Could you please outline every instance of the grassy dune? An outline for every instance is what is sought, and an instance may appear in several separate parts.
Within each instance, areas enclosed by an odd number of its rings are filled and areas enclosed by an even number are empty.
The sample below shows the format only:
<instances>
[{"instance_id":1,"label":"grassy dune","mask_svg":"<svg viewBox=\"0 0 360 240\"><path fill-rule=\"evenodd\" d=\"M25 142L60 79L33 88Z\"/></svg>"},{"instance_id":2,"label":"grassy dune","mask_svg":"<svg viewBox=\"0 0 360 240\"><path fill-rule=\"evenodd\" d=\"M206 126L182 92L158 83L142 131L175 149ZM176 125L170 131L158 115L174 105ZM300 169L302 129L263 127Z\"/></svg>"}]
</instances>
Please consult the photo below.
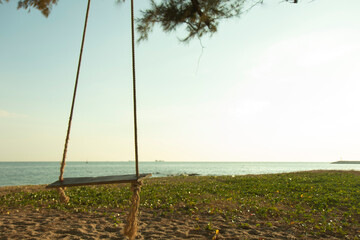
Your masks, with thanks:
<instances>
[{"instance_id":1,"label":"grassy dune","mask_svg":"<svg viewBox=\"0 0 360 240\"><path fill-rule=\"evenodd\" d=\"M225 219L227 227L245 231L249 229L280 227L289 231L297 238L321 238L360 239L360 172L350 171L312 171L307 172L261 175L231 176L203 176L181 177L155 178L145 181L141 194L141 210L151 212L154 217L163 217L172 219L178 216L199 220L199 224L193 228L199 228L216 234L219 228L214 220L218 215ZM60 204L55 190L45 190L43 186L33 187L10 187L0 188L0 214L8 214L15 210L24 208L37 210L52 209L69 212L88 212L111 216L116 226L124 216L117 217L113 212L120 209L125 215L129 205L130 194L129 185L109 185L104 186L69 188L67 192L71 199L69 204L65 205Z\"/></svg>"}]
</instances>

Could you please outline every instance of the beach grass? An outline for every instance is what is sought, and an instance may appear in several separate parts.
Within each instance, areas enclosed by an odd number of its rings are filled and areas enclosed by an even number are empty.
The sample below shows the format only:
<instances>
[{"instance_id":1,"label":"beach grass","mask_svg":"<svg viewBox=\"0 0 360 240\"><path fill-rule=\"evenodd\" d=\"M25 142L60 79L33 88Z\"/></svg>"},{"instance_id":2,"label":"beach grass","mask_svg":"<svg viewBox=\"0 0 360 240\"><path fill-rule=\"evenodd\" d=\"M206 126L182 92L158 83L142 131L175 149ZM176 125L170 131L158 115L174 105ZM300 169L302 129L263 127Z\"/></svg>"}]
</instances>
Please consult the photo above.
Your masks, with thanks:
<instances>
[{"instance_id":1,"label":"beach grass","mask_svg":"<svg viewBox=\"0 0 360 240\"><path fill-rule=\"evenodd\" d=\"M261 227L268 227L279 226L290 229L296 237L303 238L310 237L317 238L324 238L333 237L341 239L360 239L360 173L355 171L311 171L304 172L258 175L232 176L185 176L147 179L142 187L140 208L151 211L154 216L168 217L185 216L192 219L207 218L206 224L197 227L216 232L218 227L212 224L212 219L220 215L225 219L229 227L247 230L250 226ZM120 210L125 215L129 205L130 194L129 185L106 185L102 186L80 187L69 188L67 192L71 199L69 203L65 205L59 203L56 190L17 191L0 196L0 212L3 214L14 209L28 208L39 209L55 209L68 212L89 212L112 216L115 224L123 218L119 218L114 215L114 209Z\"/></svg>"}]
</instances>

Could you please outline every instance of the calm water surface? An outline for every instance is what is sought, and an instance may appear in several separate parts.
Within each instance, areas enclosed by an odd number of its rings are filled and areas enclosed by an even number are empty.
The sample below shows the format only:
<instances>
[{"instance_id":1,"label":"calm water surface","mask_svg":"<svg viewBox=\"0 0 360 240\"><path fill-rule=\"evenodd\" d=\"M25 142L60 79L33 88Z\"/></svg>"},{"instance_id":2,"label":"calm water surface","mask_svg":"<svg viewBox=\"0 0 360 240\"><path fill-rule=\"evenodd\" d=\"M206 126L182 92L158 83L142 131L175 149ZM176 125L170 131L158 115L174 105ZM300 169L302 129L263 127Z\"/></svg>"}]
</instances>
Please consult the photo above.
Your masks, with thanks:
<instances>
[{"instance_id":1,"label":"calm water surface","mask_svg":"<svg viewBox=\"0 0 360 240\"><path fill-rule=\"evenodd\" d=\"M236 175L255 174L278 173L321 169L324 170L360 170L360 164L335 164L320 162L311 163L307 162L298 163L276 162L189 162L141 162L139 165L140 173L152 173L154 177L158 177L188 174L211 175ZM0 162L0 186L26 185L43 184L47 184L57 180L59 175L59 170L60 164L57 162ZM65 169L65 173L64 177L74 177L97 176L131 174L135 173L134 162L68 162Z\"/></svg>"}]
</instances>

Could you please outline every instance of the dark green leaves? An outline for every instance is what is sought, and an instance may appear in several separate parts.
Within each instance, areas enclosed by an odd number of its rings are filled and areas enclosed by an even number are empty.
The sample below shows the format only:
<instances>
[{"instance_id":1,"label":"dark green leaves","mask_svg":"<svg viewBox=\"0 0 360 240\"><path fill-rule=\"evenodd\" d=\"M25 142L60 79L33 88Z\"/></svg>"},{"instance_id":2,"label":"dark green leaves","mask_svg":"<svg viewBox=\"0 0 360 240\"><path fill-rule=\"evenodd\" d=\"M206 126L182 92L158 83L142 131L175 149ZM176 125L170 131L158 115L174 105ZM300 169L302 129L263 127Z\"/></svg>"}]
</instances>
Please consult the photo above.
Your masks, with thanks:
<instances>
[{"instance_id":1,"label":"dark green leaves","mask_svg":"<svg viewBox=\"0 0 360 240\"><path fill-rule=\"evenodd\" d=\"M142 11L142 17L137 19L138 25L137 29L140 34L139 41L148 39L149 34L152 30L155 24L159 24L164 32L171 32L183 27L188 35L180 41L187 42L196 37L200 38L205 35L211 35L216 32L220 21L224 19L235 17L240 15L243 5L246 0L166 0L157 3L153 0L151 0L151 5L149 9Z\"/></svg>"},{"instance_id":2,"label":"dark green leaves","mask_svg":"<svg viewBox=\"0 0 360 240\"><path fill-rule=\"evenodd\" d=\"M18 3L18 9L22 8L25 9L29 9L30 12L30 8L34 8L40 10L43 15L47 17L50 13L51 10L53 6L57 4L58 0L19 0ZM7 1L9 0L5 0Z\"/></svg>"},{"instance_id":3,"label":"dark green leaves","mask_svg":"<svg viewBox=\"0 0 360 240\"><path fill-rule=\"evenodd\" d=\"M141 11L141 17L137 19L137 29L140 35L138 41L140 41L148 39L150 33L158 23L164 32L172 32L180 29L184 30L186 35L179 41L188 42L196 37L200 38L206 35L210 36L217 31L219 23L225 19L227 19L240 16L243 13L248 11L255 6L263 2L263 0L156 0L150 0L150 8ZM53 6L57 4L59 0L18 0L18 9L29 9L34 8L42 12L43 15L47 17L50 13ZM127 0L114 0L118 3L124 2ZM297 0L292 0L289 2L297 3ZM0 0L1 4L3 0ZM7 2L10 0L4 0Z\"/></svg>"}]
</instances>

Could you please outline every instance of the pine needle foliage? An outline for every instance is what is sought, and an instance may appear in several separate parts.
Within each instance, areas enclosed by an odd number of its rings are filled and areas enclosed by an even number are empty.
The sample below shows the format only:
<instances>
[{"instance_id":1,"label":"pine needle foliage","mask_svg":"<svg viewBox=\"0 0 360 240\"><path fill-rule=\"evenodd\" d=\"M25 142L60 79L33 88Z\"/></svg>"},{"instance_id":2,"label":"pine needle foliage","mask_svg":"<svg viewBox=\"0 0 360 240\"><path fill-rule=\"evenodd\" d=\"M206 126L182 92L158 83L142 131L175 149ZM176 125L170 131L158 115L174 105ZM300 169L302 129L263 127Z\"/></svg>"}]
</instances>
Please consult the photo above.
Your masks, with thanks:
<instances>
[{"instance_id":1,"label":"pine needle foliage","mask_svg":"<svg viewBox=\"0 0 360 240\"><path fill-rule=\"evenodd\" d=\"M184 26L187 33L187 36L180 41L187 42L196 37L200 38L207 34L211 35L216 32L220 21L224 19L232 18L241 14L242 7L246 0L163 0L158 3L154 0L151 0L150 8L144 11L141 11L142 15L141 17L137 19L137 29L140 34L139 41L147 40L150 32L152 31L155 24L159 24L164 32L172 32Z\"/></svg>"},{"instance_id":2,"label":"pine needle foliage","mask_svg":"<svg viewBox=\"0 0 360 240\"><path fill-rule=\"evenodd\" d=\"M40 11L44 16L48 17L50 13L53 6L57 4L58 0L19 0L17 8L20 9L25 9L29 11L30 11L31 8L34 8ZM0 5L2 2L2 0L0 0ZM9 0L4 0L7 2L9 2Z\"/></svg>"},{"instance_id":3,"label":"pine needle foliage","mask_svg":"<svg viewBox=\"0 0 360 240\"><path fill-rule=\"evenodd\" d=\"M149 0L150 4L149 8L141 11L141 16L137 20L137 30L140 35L138 41L147 40L155 25L159 25L163 31L168 33L180 29L185 30L186 36L179 41L188 42L197 37L199 39L206 35L211 36L217 31L219 23L223 20L239 16L248 11L253 7L263 2L263 0ZM59 0L16 0L18 3L18 9L25 9L29 11L33 8L39 10L44 16L48 17L53 6L57 4ZM284 0L296 4L299 0ZM125 0L115 0L115 2L120 3L127 1ZM4 2L8 2L11 0L0 0L0 4Z\"/></svg>"}]
</instances>

